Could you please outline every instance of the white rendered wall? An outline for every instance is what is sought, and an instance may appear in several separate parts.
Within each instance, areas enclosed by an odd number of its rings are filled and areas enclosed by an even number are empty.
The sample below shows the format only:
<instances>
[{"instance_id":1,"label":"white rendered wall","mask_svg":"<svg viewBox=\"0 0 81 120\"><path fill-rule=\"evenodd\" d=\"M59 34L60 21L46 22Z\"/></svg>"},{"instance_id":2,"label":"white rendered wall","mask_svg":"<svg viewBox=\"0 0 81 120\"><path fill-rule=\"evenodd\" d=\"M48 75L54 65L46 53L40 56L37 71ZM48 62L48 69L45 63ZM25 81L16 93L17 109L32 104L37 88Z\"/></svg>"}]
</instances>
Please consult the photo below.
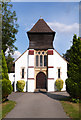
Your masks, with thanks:
<instances>
[{"instance_id":1,"label":"white rendered wall","mask_svg":"<svg viewBox=\"0 0 81 120\"><path fill-rule=\"evenodd\" d=\"M28 78L34 78L34 68L28 68Z\"/></svg>"},{"instance_id":2,"label":"white rendered wall","mask_svg":"<svg viewBox=\"0 0 81 120\"><path fill-rule=\"evenodd\" d=\"M35 80L31 80L33 79L29 80L28 81L28 90L26 91L30 92L34 92L35 90Z\"/></svg>"},{"instance_id":3,"label":"white rendered wall","mask_svg":"<svg viewBox=\"0 0 81 120\"><path fill-rule=\"evenodd\" d=\"M52 55L48 55L48 66L54 66L54 57L56 56Z\"/></svg>"},{"instance_id":4,"label":"white rendered wall","mask_svg":"<svg viewBox=\"0 0 81 120\"><path fill-rule=\"evenodd\" d=\"M54 49L53 51L53 55L48 55L48 92L56 91L55 84L55 82L58 77L58 68L60 68L61 76L60 74L62 81L63 79L64 83L62 91L66 90L65 80L67 79L67 63ZM52 67L54 68L49 68Z\"/></svg>"},{"instance_id":5,"label":"white rendered wall","mask_svg":"<svg viewBox=\"0 0 81 120\"><path fill-rule=\"evenodd\" d=\"M22 55L15 63L15 91L17 91L16 86L17 81L19 80L24 80L26 84L27 79L27 75L28 63L28 51L27 49L23 55L22 53ZM25 75L24 79L22 79L22 69L23 67L25 71L23 72L25 72L24 77ZM26 85L25 83L24 92L26 92Z\"/></svg>"},{"instance_id":6,"label":"white rendered wall","mask_svg":"<svg viewBox=\"0 0 81 120\"><path fill-rule=\"evenodd\" d=\"M34 66L34 55L29 55L29 66Z\"/></svg>"},{"instance_id":7,"label":"white rendered wall","mask_svg":"<svg viewBox=\"0 0 81 120\"><path fill-rule=\"evenodd\" d=\"M53 62L54 58L54 55L48 55L48 92L50 92L54 91L54 62L53 64L54 60ZM51 68L50 69L50 67L51 67Z\"/></svg>"},{"instance_id":8,"label":"white rendered wall","mask_svg":"<svg viewBox=\"0 0 81 120\"><path fill-rule=\"evenodd\" d=\"M29 66L28 71L28 86L27 91L30 92L34 92L35 88L35 84L34 75L34 55L29 55L28 58L29 58L28 62L29 60L29 64L28 68Z\"/></svg>"},{"instance_id":9,"label":"white rendered wall","mask_svg":"<svg viewBox=\"0 0 81 120\"><path fill-rule=\"evenodd\" d=\"M49 80L48 78L48 92L54 91L54 80Z\"/></svg>"},{"instance_id":10,"label":"white rendered wall","mask_svg":"<svg viewBox=\"0 0 81 120\"><path fill-rule=\"evenodd\" d=\"M15 73L8 73L9 77L9 79L11 82L12 85L15 80L15 75L14 77Z\"/></svg>"},{"instance_id":11,"label":"white rendered wall","mask_svg":"<svg viewBox=\"0 0 81 120\"><path fill-rule=\"evenodd\" d=\"M67 79L67 63L54 49L54 67L55 73L54 71L55 75L54 74L55 81L58 77L58 68L60 68L61 76L60 74L61 79L65 82L64 83L62 91L66 90L65 80Z\"/></svg>"}]
</instances>

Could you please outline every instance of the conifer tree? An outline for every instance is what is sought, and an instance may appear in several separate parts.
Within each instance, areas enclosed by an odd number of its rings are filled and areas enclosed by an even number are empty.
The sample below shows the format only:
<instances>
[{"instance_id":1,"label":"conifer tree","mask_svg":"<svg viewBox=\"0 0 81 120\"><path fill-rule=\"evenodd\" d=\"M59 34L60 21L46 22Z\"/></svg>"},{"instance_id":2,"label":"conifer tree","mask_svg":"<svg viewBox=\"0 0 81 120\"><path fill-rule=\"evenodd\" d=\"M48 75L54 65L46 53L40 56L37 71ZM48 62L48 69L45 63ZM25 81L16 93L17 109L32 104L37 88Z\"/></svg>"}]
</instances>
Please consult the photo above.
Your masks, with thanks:
<instances>
[{"instance_id":1,"label":"conifer tree","mask_svg":"<svg viewBox=\"0 0 81 120\"><path fill-rule=\"evenodd\" d=\"M68 75L68 79L66 81L66 88L67 92L72 96L70 97L77 98L81 98L81 41L79 36L78 39L76 35L74 35L73 38L73 43L69 51L68 49L68 52L65 52L67 53L64 55L69 57L67 57L69 60L69 66ZM66 54L68 53L68 55Z\"/></svg>"}]
</instances>

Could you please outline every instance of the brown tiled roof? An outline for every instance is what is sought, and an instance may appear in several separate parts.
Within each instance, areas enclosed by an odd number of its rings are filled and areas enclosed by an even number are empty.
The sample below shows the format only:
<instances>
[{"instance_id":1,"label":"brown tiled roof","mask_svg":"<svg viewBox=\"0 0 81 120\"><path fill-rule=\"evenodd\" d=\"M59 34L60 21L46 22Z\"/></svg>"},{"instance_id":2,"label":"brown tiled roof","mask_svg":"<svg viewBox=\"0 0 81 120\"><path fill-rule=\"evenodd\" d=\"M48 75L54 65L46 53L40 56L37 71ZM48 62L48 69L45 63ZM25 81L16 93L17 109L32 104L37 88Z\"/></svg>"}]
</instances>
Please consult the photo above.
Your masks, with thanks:
<instances>
[{"instance_id":1,"label":"brown tiled roof","mask_svg":"<svg viewBox=\"0 0 81 120\"><path fill-rule=\"evenodd\" d=\"M49 33L54 32L47 24L44 20L45 19L39 19L35 25L34 25L30 31L27 32L51 32Z\"/></svg>"}]
</instances>

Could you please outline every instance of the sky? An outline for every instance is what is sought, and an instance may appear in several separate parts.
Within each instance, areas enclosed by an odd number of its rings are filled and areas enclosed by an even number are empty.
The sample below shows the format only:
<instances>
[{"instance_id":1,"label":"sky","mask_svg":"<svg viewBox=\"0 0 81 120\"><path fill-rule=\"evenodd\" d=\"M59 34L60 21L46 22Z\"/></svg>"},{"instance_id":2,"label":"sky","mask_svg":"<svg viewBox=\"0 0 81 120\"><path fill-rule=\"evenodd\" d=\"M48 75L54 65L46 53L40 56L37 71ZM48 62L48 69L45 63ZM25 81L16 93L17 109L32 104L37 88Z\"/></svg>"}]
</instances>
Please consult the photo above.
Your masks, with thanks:
<instances>
[{"instance_id":1,"label":"sky","mask_svg":"<svg viewBox=\"0 0 81 120\"><path fill-rule=\"evenodd\" d=\"M15 51L15 54L12 56L16 59L28 48L29 44L29 40L26 32L30 30L33 26L40 18L41 15L42 17L47 23L56 33L53 44L54 47L61 55L66 52L67 48L68 50L72 44L72 39L74 34L78 34L76 35L79 36L79 2L12 2L13 6L13 10L17 11L16 12L17 18L18 18L17 22L19 25L18 32L16 36L16 39L15 46L18 47L18 51ZM14 1L16 0L12 0Z\"/></svg>"}]
</instances>

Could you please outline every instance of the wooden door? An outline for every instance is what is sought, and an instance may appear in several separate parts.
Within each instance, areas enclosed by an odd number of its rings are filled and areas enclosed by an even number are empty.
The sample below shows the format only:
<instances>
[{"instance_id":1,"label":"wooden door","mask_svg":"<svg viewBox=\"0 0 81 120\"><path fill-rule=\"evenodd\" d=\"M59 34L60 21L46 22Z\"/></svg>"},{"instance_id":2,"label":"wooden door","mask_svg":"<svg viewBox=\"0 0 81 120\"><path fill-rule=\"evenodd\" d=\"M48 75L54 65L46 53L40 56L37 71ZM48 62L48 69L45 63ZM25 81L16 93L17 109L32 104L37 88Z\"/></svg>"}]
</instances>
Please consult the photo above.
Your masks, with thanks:
<instances>
[{"instance_id":1,"label":"wooden door","mask_svg":"<svg viewBox=\"0 0 81 120\"><path fill-rule=\"evenodd\" d=\"M46 76L43 72L39 72L36 77L36 88L39 89L47 89L47 83Z\"/></svg>"}]
</instances>

